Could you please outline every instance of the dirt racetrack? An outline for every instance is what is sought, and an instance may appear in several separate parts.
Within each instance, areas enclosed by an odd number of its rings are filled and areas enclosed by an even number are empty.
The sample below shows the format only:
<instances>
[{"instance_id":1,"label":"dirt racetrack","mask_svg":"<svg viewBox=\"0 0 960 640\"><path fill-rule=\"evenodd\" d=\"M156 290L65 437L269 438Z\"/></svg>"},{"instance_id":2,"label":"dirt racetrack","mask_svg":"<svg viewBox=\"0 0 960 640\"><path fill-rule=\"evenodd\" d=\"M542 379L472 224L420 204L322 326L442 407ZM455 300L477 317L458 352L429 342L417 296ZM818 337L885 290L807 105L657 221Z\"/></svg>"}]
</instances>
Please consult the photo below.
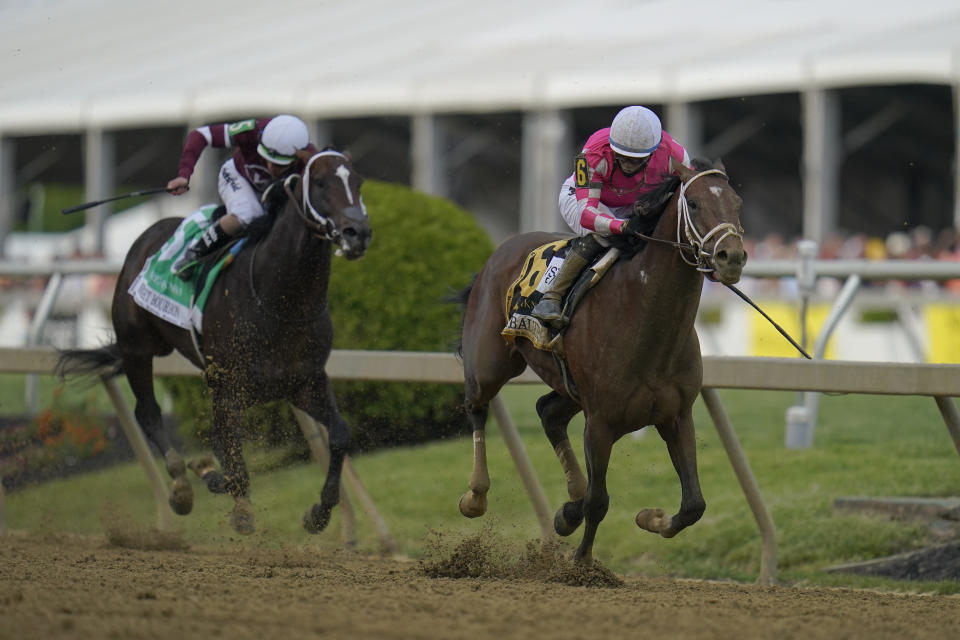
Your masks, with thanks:
<instances>
[{"instance_id":1,"label":"dirt racetrack","mask_svg":"<svg viewBox=\"0 0 960 640\"><path fill-rule=\"evenodd\" d=\"M433 563L367 556L347 551L270 550L225 548L144 550L117 546L105 540L59 536L33 537L10 534L0 536L0 638L274 638L528 639L533 638L763 638L816 640L820 638L921 639L956 638L960 623L960 597L912 595L833 589L811 589L632 577L615 586L569 586L561 575L544 565L540 574L526 570L524 577L435 578L428 575L470 568L456 552Z\"/></svg>"}]
</instances>

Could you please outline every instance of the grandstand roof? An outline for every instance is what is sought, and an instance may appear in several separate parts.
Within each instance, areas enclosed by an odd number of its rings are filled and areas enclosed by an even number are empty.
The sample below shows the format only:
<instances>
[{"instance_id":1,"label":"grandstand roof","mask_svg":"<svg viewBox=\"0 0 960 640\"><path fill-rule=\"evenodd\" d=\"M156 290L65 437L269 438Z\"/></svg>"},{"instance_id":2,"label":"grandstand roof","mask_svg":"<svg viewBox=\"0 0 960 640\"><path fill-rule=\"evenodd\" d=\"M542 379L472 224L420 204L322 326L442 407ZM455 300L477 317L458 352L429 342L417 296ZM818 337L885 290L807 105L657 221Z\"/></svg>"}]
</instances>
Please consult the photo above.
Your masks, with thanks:
<instances>
[{"instance_id":1,"label":"grandstand roof","mask_svg":"<svg viewBox=\"0 0 960 640\"><path fill-rule=\"evenodd\" d=\"M386 0L282 0L254 5L236 0L0 0L0 131L8 134L207 121L230 116L290 111L312 118L428 112L474 112L633 103L656 103L792 91L811 86L911 83L956 84L960 75L960 1L928 0L918 3L884 0L686 0L620 0L519 2L515 0L425 0L402 3Z\"/></svg>"}]
</instances>

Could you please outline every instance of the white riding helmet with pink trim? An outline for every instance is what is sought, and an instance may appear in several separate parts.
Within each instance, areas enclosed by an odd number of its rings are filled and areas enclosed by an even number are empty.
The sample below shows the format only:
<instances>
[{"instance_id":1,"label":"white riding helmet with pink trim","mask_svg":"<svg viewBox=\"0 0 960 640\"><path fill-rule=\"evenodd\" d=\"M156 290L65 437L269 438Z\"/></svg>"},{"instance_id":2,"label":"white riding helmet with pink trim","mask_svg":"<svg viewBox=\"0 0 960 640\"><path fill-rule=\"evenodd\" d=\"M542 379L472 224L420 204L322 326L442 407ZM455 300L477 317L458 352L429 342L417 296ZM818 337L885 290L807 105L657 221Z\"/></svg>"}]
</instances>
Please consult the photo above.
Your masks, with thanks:
<instances>
[{"instance_id":1,"label":"white riding helmet with pink trim","mask_svg":"<svg viewBox=\"0 0 960 640\"><path fill-rule=\"evenodd\" d=\"M288 165L295 160L296 151L306 148L309 144L309 134L307 126L301 119L291 115L278 115L271 119L263 129L257 149L259 155L271 162L278 165Z\"/></svg>"},{"instance_id":2,"label":"white riding helmet with pink trim","mask_svg":"<svg viewBox=\"0 0 960 640\"><path fill-rule=\"evenodd\" d=\"M644 106L630 106L623 109L616 115L611 126L609 141L611 148L620 155L637 158L642 158L650 155L659 145L662 138L662 126L659 118L654 112Z\"/></svg>"}]
</instances>

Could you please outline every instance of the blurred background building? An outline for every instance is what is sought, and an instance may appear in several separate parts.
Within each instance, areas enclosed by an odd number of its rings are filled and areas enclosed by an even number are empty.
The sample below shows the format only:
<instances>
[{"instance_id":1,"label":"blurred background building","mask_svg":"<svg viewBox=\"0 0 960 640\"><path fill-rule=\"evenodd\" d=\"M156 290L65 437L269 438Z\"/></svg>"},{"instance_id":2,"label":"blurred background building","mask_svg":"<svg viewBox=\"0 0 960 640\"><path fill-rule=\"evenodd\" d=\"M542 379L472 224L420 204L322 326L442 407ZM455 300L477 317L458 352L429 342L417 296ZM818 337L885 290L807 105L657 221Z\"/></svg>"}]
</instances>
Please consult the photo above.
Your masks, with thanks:
<instances>
[{"instance_id":1,"label":"blurred background building","mask_svg":"<svg viewBox=\"0 0 960 640\"><path fill-rule=\"evenodd\" d=\"M772 248L804 235L829 247L833 237L859 233L882 237L923 227L934 241L958 227L957 88L960 81L960 5L954 0L931 0L917 5L888 1L762 0L707 1L487 2L442 1L399 4L375 0L344 2L282 0L262 6L227 1L9 0L0 3L0 239L29 216L46 183L82 183L87 201L127 189L161 186L175 174L181 146L189 128L206 123L283 112L297 113L315 128L315 139L350 151L363 174L447 196L474 213L497 241L519 230L562 228L555 197L576 150L593 130L607 125L621 106L642 103L658 111L667 129L695 155L722 159L745 200L743 222L750 238ZM193 183L192 202L214 200L216 153L208 153ZM92 238L82 252L103 252L101 224L111 209L103 206L86 214ZM190 210L188 200L178 200L179 214Z\"/></svg>"}]
</instances>

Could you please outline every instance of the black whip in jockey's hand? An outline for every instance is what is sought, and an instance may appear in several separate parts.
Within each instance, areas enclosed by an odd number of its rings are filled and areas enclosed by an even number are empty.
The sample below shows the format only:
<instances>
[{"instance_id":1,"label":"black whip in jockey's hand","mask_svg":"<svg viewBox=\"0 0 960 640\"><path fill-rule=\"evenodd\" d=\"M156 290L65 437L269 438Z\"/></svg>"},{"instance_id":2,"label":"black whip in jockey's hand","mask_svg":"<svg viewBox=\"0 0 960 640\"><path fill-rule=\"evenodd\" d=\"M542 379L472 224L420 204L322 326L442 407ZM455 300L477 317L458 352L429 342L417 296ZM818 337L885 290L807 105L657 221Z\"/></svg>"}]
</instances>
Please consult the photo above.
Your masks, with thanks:
<instances>
[{"instance_id":1,"label":"black whip in jockey's hand","mask_svg":"<svg viewBox=\"0 0 960 640\"><path fill-rule=\"evenodd\" d=\"M87 209L103 204L117 200L140 196L150 195L160 193L169 193L167 187L160 187L158 188L146 189L95 201L85 203L71 207L62 209L62 214L68 214Z\"/></svg>"}]
</instances>

